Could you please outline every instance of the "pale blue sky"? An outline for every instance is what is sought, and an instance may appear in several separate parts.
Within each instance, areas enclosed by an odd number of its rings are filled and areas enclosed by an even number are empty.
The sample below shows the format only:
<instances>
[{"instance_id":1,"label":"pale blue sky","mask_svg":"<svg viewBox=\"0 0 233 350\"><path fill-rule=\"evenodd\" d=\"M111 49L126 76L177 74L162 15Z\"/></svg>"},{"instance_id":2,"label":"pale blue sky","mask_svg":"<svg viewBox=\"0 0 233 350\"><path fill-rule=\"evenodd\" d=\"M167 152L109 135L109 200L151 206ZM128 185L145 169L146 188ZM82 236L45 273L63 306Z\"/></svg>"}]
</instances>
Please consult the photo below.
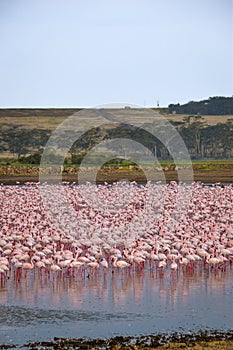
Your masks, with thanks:
<instances>
[{"instance_id":1,"label":"pale blue sky","mask_svg":"<svg viewBox=\"0 0 233 350\"><path fill-rule=\"evenodd\" d=\"M107 103L128 103L144 106L155 106L158 98L161 106L166 106L170 103L182 103L218 95L229 96L233 95L233 1L229 0L51 0L0 0L0 107L91 107Z\"/></svg>"}]
</instances>

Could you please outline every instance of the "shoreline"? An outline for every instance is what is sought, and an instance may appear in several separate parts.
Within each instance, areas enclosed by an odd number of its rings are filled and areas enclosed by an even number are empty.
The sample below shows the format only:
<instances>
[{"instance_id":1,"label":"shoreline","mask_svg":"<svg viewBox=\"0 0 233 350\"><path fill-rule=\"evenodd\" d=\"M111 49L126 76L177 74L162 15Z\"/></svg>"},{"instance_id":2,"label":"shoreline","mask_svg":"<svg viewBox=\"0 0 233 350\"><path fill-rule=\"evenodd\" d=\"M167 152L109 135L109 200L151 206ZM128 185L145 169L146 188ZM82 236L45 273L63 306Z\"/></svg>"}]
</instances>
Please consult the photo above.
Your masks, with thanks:
<instances>
[{"instance_id":1,"label":"shoreline","mask_svg":"<svg viewBox=\"0 0 233 350\"><path fill-rule=\"evenodd\" d=\"M127 166L129 167L117 166L111 167L111 166L99 168L97 167L81 168L81 170L76 166L67 166L55 168L50 167L46 168L46 172L43 176L42 180L51 183L59 183L62 175L62 181L67 182L75 182L80 183L78 176L81 175L82 179L82 183L89 182L98 184L111 183L124 180L129 181L135 181L139 184L147 184L147 179L153 182L169 183L173 181L185 183L189 183L193 181L204 183L233 183L233 162L225 163L215 163L211 162L209 163L197 164L193 163L192 168L189 166L183 166L177 167L171 164L161 166L161 168L149 166L145 166L143 169L137 166ZM18 182L23 185L26 182L39 182L39 166L18 166L6 165L4 166L0 166L0 184L15 184ZM193 175L192 179L189 175Z\"/></svg>"},{"instance_id":2,"label":"shoreline","mask_svg":"<svg viewBox=\"0 0 233 350\"><path fill-rule=\"evenodd\" d=\"M91 177L86 177L86 182L90 182L98 184L102 184L107 183L111 184L115 182L125 180L130 182L135 181L139 184L146 184L147 182L146 178L143 174L139 173L133 173L129 174L126 172L119 174L115 173L110 176L103 174L98 175L95 182L91 181ZM218 183L223 184L233 184L233 176L231 171L224 173L218 171L214 172L202 172L194 173L194 178L192 179L196 182L200 182L206 184ZM10 175L12 176L0 176L0 184L9 185L24 184L28 182L37 183L40 181L39 176ZM74 183L74 182L79 183L77 175L73 175L65 176L63 174L62 179L63 182ZM167 184L173 181L178 182L178 178L176 173L172 172L168 172L165 177ZM45 177L49 183L56 183L60 182L59 177L53 176L52 175ZM182 183L190 183L190 181L185 181L185 179L182 179ZM160 181L165 184L159 177L158 180L153 182Z\"/></svg>"}]
</instances>

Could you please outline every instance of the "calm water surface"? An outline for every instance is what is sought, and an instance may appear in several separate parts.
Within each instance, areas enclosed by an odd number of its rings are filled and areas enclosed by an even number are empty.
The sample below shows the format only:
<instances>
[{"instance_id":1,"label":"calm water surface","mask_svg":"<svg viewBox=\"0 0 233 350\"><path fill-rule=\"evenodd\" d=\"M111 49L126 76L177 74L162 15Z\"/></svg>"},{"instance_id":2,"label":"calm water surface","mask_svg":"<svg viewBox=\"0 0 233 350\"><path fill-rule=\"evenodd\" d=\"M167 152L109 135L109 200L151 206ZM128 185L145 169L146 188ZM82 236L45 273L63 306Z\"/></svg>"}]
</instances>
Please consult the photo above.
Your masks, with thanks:
<instances>
[{"instance_id":1,"label":"calm water surface","mask_svg":"<svg viewBox=\"0 0 233 350\"><path fill-rule=\"evenodd\" d=\"M182 332L195 331L202 329L211 329L226 330L233 327L233 269L230 265L224 270L210 270L200 266L193 270L174 272L167 271L163 274L153 269L148 268L138 271L109 271L105 273L101 271L95 272L91 271L89 278L87 271L78 271L71 275L48 275L44 273L40 275L36 272L29 272L19 279L15 278L13 271L9 280L0 280L0 344L11 342L21 344L28 341L51 340L55 337L110 337L118 335L143 335L161 332L169 333L176 331Z\"/></svg>"}]
</instances>

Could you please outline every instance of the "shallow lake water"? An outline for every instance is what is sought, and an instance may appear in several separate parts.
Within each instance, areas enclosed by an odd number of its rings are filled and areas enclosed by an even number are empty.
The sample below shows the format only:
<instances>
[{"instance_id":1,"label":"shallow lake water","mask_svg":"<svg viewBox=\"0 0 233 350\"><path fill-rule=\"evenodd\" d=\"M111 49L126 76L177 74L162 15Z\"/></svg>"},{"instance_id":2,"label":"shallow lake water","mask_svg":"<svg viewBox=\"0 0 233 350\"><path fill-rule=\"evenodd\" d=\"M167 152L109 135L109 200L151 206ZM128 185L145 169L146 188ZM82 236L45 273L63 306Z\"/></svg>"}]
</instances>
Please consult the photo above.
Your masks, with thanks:
<instances>
[{"instance_id":1,"label":"shallow lake water","mask_svg":"<svg viewBox=\"0 0 233 350\"><path fill-rule=\"evenodd\" d=\"M230 264L224 269L211 269L201 264L193 269L174 271L167 270L163 273L150 266L137 270L131 270L97 271L78 270L73 273L56 274L38 273L38 271L29 271L18 279L12 270L10 278L0 280L0 344L23 344L29 341L51 340L55 337L73 337L104 338L119 335L129 335L136 336L154 334L161 332L169 333L177 331L182 332L217 329L227 330L233 327L233 268Z\"/></svg>"}]
</instances>

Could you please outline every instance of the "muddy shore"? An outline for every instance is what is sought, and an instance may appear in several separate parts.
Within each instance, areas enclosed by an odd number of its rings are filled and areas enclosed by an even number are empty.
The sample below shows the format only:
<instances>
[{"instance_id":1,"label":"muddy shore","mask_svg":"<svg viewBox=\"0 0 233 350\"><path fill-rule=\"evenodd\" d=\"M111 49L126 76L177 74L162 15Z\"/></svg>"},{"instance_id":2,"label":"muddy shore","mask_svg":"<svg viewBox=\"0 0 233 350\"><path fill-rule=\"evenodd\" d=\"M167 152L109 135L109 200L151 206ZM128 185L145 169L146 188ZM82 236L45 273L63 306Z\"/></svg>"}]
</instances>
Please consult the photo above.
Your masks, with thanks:
<instances>
[{"instance_id":1,"label":"muddy shore","mask_svg":"<svg viewBox=\"0 0 233 350\"><path fill-rule=\"evenodd\" d=\"M19 346L16 344L8 344L0 345L0 349L20 348L38 350L81 349L99 349L124 350L133 349L137 350L142 349L155 349L159 350L170 349L188 349L199 350L203 349L228 350L233 350L233 329L225 332L215 331L201 331L197 333L182 334L180 333L174 333L170 335L162 334L134 337L129 337L117 336L113 338L106 339L64 338L55 338L51 341L31 342Z\"/></svg>"},{"instance_id":2,"label":"muddy shore","mask_svg":"<svg viewBox=\"0 0 233 350\"><path fill-rule=\"evenodd\" d=\"M182 177L181 182L190 183L190 173L193 172L193 177L194 181L199 181L203 183L233 183L233 162L228 164L212 164L210 163L202 165L196 165L194 164L191 170L189 166L178 168L173 165L168 165L164 166L160 169L151 167L145 167L143 170L136 166L122 167L102 167L100 170L94 167L82 169L82 173L85 173L84 177L85 181L93 182L93 177L96 183L100 184L106 182L111 183L122 180L135 181L140 184L146 184L148 177L150 180L152 173L155 182L160 180L168 183L173 180L178 181L180 178L180 172L182 172ZM0 166L0 183L7 184L12 184L30 182L39 182L39 167L35 166ZM69 182L78 182L78 177L79 171L78 167L65 166L61 169L46 169L46 175L49 183L53 178L55 182L58 177L54 174L59 174L62 169L62 180Z\"/></svg>"}]
</instances>

